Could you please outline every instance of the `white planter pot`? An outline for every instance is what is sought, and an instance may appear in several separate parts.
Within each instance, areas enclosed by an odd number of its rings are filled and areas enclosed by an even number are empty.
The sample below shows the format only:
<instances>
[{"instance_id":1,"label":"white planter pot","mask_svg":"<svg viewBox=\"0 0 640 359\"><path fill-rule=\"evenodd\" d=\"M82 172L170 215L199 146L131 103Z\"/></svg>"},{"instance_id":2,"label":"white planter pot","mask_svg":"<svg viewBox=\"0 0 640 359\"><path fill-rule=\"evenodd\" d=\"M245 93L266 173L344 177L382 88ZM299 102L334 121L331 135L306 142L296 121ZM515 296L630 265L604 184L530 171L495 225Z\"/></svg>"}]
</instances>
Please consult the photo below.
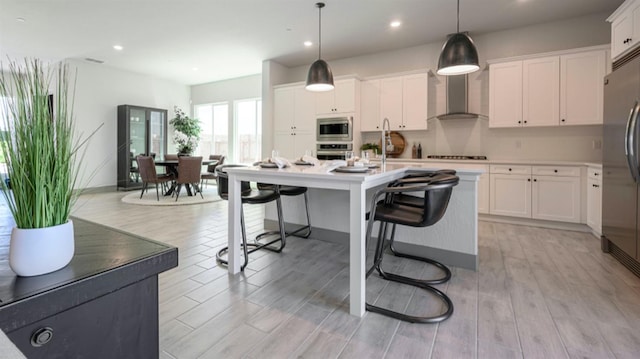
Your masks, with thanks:
<instances>
[{"instance_id":1,"label":"white planter pot","mask_svg":"<svg viewBox=\"0 0 640 359\"><path fill-rule=\"evenodd\" d=\"M73 223L70 219L67 223L51 227L31 229L27 229L13 228L10 241L10 250L9 263L12 270L19 276L34 276L49 273L62 268L70 262L74 254L75 247L74 242L74 236Z\"/></svg>"}]
</instances>

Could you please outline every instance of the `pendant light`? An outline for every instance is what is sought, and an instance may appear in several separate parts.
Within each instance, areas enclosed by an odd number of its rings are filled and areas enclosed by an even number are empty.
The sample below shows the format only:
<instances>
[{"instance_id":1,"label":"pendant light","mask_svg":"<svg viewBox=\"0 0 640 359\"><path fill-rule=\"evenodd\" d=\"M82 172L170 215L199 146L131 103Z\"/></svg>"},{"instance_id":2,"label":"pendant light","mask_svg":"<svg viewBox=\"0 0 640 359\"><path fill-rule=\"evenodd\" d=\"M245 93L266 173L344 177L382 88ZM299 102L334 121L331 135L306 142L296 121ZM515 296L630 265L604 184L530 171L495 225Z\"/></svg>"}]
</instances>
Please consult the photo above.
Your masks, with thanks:
<instances>
[{"instance_id":1,"label":"pendant light","mask_svg":"<svg viewBox=\"0 0 640 359\"><path fill-rule=\"evenodd\" d=\"M327 62L321 59L321 10L325 5L324 3L320 2L315 4L319 11L318 58L311 66L308 73L306 85L307 90L316 92L325 91L329 91L334 89L334 85L332 72Z\"/></svg>"},{"instance_id":2,"label":"pendant light","mask_svg":"<svg viewBox=\"0 0 640 359\"><path fill-rule=\"evenodd\" d=\"M467 34L467 32L460 32L459 28L460 8L460 0L457 0L457 32L450 36L442 48L438 63L438 68L437 73L444 76L467 74L478 70L479 66L478 53L473 41Z\"/></svg>"}]
</instances>

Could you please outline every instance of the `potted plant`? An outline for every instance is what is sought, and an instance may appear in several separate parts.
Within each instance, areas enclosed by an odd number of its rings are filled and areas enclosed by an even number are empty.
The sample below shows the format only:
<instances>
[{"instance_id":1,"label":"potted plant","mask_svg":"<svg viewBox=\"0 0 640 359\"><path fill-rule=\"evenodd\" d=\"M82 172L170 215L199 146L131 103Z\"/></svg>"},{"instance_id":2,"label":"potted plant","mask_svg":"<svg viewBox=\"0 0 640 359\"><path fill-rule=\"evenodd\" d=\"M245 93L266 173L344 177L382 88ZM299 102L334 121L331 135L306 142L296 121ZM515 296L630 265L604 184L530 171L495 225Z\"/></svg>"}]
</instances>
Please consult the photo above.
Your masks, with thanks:
<instances>
[{"instance_id":1,"label":"potted plant","mask_svg":"<svg viewBox=\"0 0 640 359\"><path fill-rule=\"evenodd\" d=\"M175 130L173 138L174 142L177 146L178 155L191 155L197 146L200 138L200 131L201 133L200 123L197 119L189 118L179 107L174 106L175 117L169 122Z\"/></svg>"},{"instance_id":2,"label":"potted plant","mask_svg":"<svg viewBox=\"0 0 640 359\"><path fill-rule=\"evenodd\" d=\"M79 153L93 133L84 139L75 136L72 108L73 96L69 94L68 66L61 64L55 68L50 68L38 60L25 60L24 66L12 62L9 66L9 73L2 72L0 79L0 94L9 100L3 102L4 131L0 131L0 145L10 182L0 181L6 201L16 225L11 232L9 263L13 271L20 276L34 276L58 270L70 262L74 253L74 240L73 223L69 218L70 212L81 191L75 189L79 175ZM49 95L50 87L54 87L53 95Z\"/></svg>"},{"instance_id":3,"label":"potted plant","mask_svg":"<svg viewBox=\"0 0 640 359\"><path fill-rule=\"evenodd\" d=\"M365 143L361 145L361 151L369 151L370 153L370 158L374 158L376 155L381 153L380 147L375 143Z\"/></svg>"}]
</instances>

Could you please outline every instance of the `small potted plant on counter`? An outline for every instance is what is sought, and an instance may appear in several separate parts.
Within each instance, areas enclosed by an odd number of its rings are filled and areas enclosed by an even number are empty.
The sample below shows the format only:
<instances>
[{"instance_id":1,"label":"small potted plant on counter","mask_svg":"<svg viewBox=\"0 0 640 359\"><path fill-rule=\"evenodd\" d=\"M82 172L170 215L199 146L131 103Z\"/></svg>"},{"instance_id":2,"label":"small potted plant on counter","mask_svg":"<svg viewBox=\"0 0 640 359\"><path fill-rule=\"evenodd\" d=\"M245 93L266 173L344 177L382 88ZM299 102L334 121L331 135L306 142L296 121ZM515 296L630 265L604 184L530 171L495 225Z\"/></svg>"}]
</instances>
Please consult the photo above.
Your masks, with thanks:
<instances>
[{"instance_id":1,"label":"small potted plant on counter","mask_svg":"<svg viewBox=\"0 0 640 359\"><path fill-rule=\"evenodd\" d=\"M0 131L0 148L6 164L6 170L10 182L0 181L5 199L16 225L12 230L9 247L9 265L18 276L32 276L53 272L66 266L72 259L75 247L73 223L69 218L71 210L81 191L77 189L80 167L86 148L87 141L101 126L85 138L75 136L73 114L73 95L69 93L68 65L61 64L52 68L38 60L25 60L24 64L10 63L8 71L0 71L0 94L6 98L2 103L4 131Z\"/></svg>"},{"instance_id":2,"label":"small potted plant on counter","mask_svg":"<svg viewBox=\"0 0 640 359\"><path fill-rule=\"evenodd\" d=\"M381 151L379 145L375 143L365 143L361 146L360 150L369 152L369 156L370 158L374 158L379 154L381 154Z\"/></svg>"}]
</instances>

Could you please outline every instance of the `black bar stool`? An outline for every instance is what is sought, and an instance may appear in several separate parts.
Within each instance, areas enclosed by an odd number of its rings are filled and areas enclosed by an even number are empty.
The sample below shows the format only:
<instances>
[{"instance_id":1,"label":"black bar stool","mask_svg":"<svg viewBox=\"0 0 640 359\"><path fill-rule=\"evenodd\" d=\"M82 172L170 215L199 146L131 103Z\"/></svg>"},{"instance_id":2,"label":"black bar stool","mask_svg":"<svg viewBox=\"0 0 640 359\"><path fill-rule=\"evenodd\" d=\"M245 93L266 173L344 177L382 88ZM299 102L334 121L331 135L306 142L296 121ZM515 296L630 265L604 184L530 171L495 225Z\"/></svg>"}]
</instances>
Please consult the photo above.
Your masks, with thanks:
<instances>
[{"instance_id":1,"label":"black bar stool","mask_svg":"<svg viewBox=\"0 0 640 359\"><path fill-rule=\"evenodd\" d=\"M253 190L248 182L243 181L241 184L241 216L242 242L242 248L244 255L244 264L240 266L242 271L247 266L249 259L249 254L261 249L266 249L275 252L281 252L284 248L286 244L286 236L282 213L282 207L280 195L278 188ZM272 231L263 233L257 236L255 243L247 243L246 232L244 220L244 213L242 205L247 204L264 204L272 201L276 201L278 215L279 231ZM245 167L242 165L224 165L216 168L218 195L225 200L228 200L228 175L225 168L234 167ZM220 250L216 255L216 260L223 265L228 265L228 260L223 258L228 252L228 246ZM277 233L278 237L265 243L258 242L258 239ZM279 246L273 247L272 245L279 242Z\"/></svg>"},{"instance_id":2,"label":"black bar stool","mask_svg":"<svg viewBox=\"0 0 640 359\"><path fill-rule=\"evenodd\" d=\"M257 183L258 189L268 189L272 190L276 187L278 187L281 196L294 196L303 195L304 197L305 208L306 214L307 224L299 228L294 231L285 233L287 236L294 235L305 230L304 234L297 235L304 238L308 238L311 233L311 227L309 210L308 199L308 188L304 187L283 185L278 185L262 183Z\"/></svg>"},{"instance_id":3,"label":"black bar stool","mask_svg":"<svg viewBox=\"0 0 640 359\"><path fill-rule=\"evenodd\" d=\"M367 243L370 242L372 230L375 221L381 222L372 266L367 272L367 278L375 271L384 279L414 286L425 290L433 294L444 303L445 309L442 313L427 317L421 317L409 315L366 303L367 310L412 323L439 323L450 317L453 312L453 304L448 296L440 290L431 286L432 282L385 272L382 267L388 223L394 226L393 234L395 234L395 225L404 225L414 227L423 227L430 226L438 222L446 211L453 187L458 184L459 178L454 175L444 173L431 176L423 176L421 180L414 179L411 184L395 185L391 184L387 187L377 191L373 198L366 235ZM396 202L395 197L412 193L423 192L424 197L414 197L420 199L423 204L419 207L413 206ZM450 279L450 272L448 268L442 264L432 260L405 254L398 256L437 264L438 268L445 268ZM440 278L437 282L441 282Z\"/></svg>"}]
</instances>

